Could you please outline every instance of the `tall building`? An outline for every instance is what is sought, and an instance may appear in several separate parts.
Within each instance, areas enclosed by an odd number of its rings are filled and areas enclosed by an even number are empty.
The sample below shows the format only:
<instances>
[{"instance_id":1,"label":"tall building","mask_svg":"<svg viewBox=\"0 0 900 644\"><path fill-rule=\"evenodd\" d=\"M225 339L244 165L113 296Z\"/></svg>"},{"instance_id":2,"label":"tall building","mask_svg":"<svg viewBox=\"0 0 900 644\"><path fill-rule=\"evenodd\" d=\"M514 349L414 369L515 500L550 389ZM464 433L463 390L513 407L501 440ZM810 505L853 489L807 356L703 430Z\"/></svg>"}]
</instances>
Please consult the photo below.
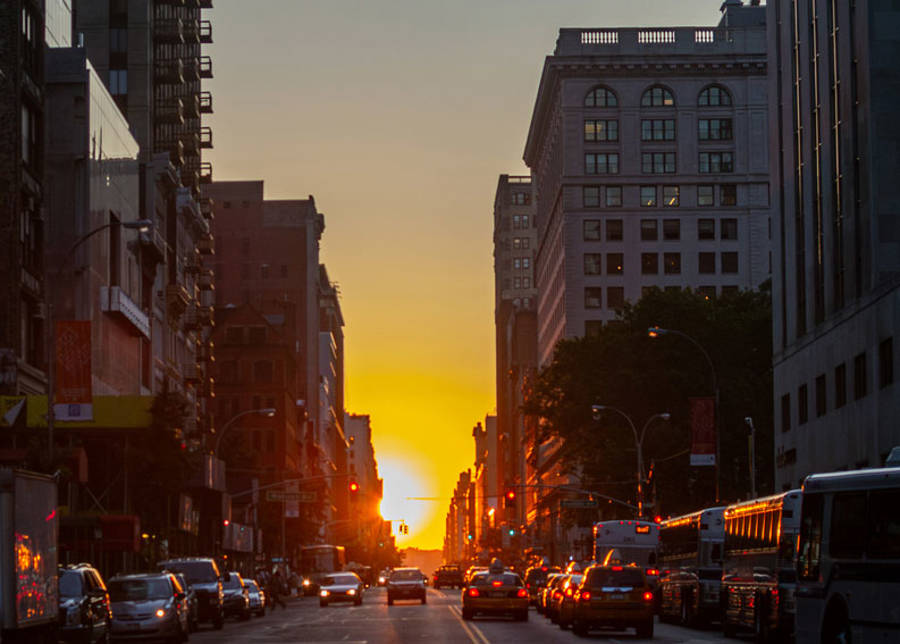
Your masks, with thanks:
<instances>
[{"instance_id":1,"label":"tall building","mask_svg":"<svg viewBox=\"0 0 900 644\"><path fill-rule=\"evenodd\" d=\"M523 157L533 174L537 221L536 278L539 364L548 364L559 339L586 335L613 319L626 301L637 301L648 288L692 288L712 296L755 287L769 277L769 161L766 147L758 144L767 134L765 8L726 0L718 27L640 28L584 28L560 30L555 51L545 61Z\"/></svg>"},{"instance_id":2,"label":"tall building","mask_svg":"<svg viewBox=\"0 0 900 644\"><path fill-rule=\"evenodd\" d=\"M897 54L900 49L900 6L887 0L840 2L836 0L768 0L770 105L774 120L770 151L782 190L775 195L773 313L776 488L786 489L800 485L808 473L881 466L892 447L900 443L900 394L896 374L898 343L894 337L900 327L900 229L897 211L900 195L895 151L900 147L900 133L894 124L900 89Z\"/></svg>"},{"instance_id":3,"label":"tall building","mask_svg":"<svg viewBox=\"0 0 900 644\"><path fill-rule=\"evenodd\" d=\"M315 443L321 447L321 470L333 477L329 481L331 496L330 514L325 519L335 522L350 517L350 511L347 495L347 478L340 476L348 472L348 439L345 430L344 393L344 322L341 310L339 289L337 284L330 281L325 265L320 265L318 282L319 290L319 393Z\"/></svg>"},{"instance_id":4,"label":"tall building","mask_svg":"<svg viewBox=\"0 0 900 644\"><path fill-rule=\"evenodd\" d=\"M526 499L522 485L526 483L525 466L525 418L520 412L527 380L536 370L535 286L533 281L536 240L535 211L531 177L503 175L499 176L494 205L495 338L496 368L497 429L501 441L498 479L503 487L520 491L514 503L505 503L503 520L509 525L518 526L524 523L525 507L522 499Z\"/></svg>"},{"instance_id":5,"label":"tall building","mask_svg":"<svg viewBox=\"0 0 900 644\"><path fill-rule=\"evenodd\" d=\"M445 522L445 536L443 550L444 563L464 563L469 561L474 554L474 527L470 521L469 501L472 485L471 469L460 473L449 507Z\"/></svg>"}]
</instances>

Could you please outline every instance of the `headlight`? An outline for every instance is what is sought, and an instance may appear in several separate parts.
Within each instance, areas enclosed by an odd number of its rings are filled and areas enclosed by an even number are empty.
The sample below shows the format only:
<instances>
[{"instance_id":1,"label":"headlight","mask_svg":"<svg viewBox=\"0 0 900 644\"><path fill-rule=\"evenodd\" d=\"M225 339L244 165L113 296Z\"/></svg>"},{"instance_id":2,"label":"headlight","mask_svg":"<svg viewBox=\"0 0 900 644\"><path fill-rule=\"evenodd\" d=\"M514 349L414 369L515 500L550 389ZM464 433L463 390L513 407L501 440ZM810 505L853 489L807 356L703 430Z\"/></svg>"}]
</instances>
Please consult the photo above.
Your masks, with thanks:
<instances>
[{"instance_id":1,"label":"headlight","mask_svg":"<svg viewBox=\"0 0 900 644\"><path fill-rule=\"evenodd\" d=\"M166 611L161 608L156 610L155 614L157 618L162 618L166 616Z\"/></svg>"},{"instance_id":2,"label":"headlight","mask_svg":"<svg viewBox=\"0 0 900 644\"><path fill-rule=\"evenodd\" d=\"M311 583L309 579L304 579L302 583L304 587L305 586L310 586Z\"/></svg>"},{"instance_id":3,"label":"headlight","mask_svg":"<svg viewBox=\"0 0 900 644\"><path fill-rule=\"evenodd\" d=\"M348 595L355 595L357 591L354 589L349 589L347 592Z\"/></svg>"},{"instance_id":4,"label":"headlight","mask_svg":"<svg viewBox=\"0 0 900 644\"><path fill-rule=\"evenodd\" d=\"M330 594L328 590L322 589L320 592L320 596L322 597L326 597Z\"/></svg>"},{"instance_id":5,"label":"headlight","mask_svg":"<svg viewBox=\"0 0 900 644\"><path fill-rule=\"evenodd\" d=\"M386 580L385 577L379 577L378 579L378 583L380 584L384 584Z\"/></svg>"}]
</instances>

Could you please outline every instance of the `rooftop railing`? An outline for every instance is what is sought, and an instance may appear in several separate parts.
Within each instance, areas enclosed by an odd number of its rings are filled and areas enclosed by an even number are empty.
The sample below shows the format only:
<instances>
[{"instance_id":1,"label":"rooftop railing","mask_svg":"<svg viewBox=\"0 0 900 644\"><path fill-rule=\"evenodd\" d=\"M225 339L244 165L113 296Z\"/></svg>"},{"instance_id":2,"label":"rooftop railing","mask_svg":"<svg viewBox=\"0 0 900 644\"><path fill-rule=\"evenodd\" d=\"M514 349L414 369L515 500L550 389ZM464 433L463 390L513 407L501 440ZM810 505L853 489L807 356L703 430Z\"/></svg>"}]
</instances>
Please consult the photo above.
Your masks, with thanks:
<instances>
[{"instance_id":1,"label":"rooftop railing","mask_svg":"<svg viewBox=\"0 0 900 644\"><path fill-rule=\"evenodd\" d=\"M678 53L692 54L703 53L765 53L765 27L744 27L731 29L714 27L674 27L670 28L599 28L593 29L571 28L561 29L554 54L558 56L645 54L658 52L667 54Z\"/></svg>"}]
</instances>

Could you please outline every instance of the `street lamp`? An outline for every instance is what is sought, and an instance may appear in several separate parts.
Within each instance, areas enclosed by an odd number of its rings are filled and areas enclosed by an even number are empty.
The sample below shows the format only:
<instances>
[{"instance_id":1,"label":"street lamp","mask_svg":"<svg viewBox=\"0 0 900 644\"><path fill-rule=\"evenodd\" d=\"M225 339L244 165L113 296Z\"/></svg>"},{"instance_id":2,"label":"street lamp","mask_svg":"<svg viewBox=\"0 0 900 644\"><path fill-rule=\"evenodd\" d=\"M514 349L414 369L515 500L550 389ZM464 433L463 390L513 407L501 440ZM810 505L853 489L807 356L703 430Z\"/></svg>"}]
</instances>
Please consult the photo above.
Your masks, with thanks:
<instances>
[{"instance_id":1,"label":"street lamp","mask_svg":"<svg viewBox=\"0 0 900 644\"><path fill-rule=\"evenodd\" d=\"M717 377L714 365L708 353L700 343L689 335L677 330L660 328L659 326L648 327L648 337L655 338L669 334L676 335L687 340L700 350L707 362L710 369L713 383L714 395L714 427L716 440L715 445L715 499L718 503L720 496L720 486L719 482L720 464L720 445L721 443L719 421L719 401L720 397Z\"/></svg>"},{"instance_id":2,"label":"street lamp","mask_svg":"<svg viewBox=\"0 0 900 644\"><path fill-rule=\"evenodd\" d=\"M46 315L47 327L45 334L48 350L47 380L48 397L47 421L48 431L48 455L51 465L54 457L54 430L55 420L54 397L56 369L54 313L52 286L54 279L45 280ZM153 226L153 222L147 218L134 221L124 222L111 222L100 226L81 236L71 245L57 267L56 274L61 274L73 256L76 249L95 235L114 226L137 230L141 233L148 232ZM45 269L45 275L50 273Z\"/></svg>"},{"instance_id":3,"label":"street lamp","mask_svg":"<svg viewBox=\"0 0 900 644\"><path fill-rule=\"evenodd\" d=\"M213 452L217 459L218 457L219 449L221 441L227 429L238 419L243 416L251 414L257 414L272 418L276 412L276 408L260 408L262 409L246 410L239 413L230 419L222 428L218 433Z\"/></svg>"},{"instance_id":4,"label":"street lamp","mask_svg":"<svg viewBox=\"0 0 900 644\"><path fill-rule=\"evenodd\" d=\"M602 412L607 410L617 413L626 420L633 433L635 441L637 456L637 496L638 512L639 518L643 518L643 482L644 478L643 469L643 459L642 446L646 431L653 421L657 419L668 421L671 416L668 412L659 413L655 414L648 419L642 428L639 435L636 428L629 416L619 409L614 407L596 404L592 406L592 414L595 420L598 420Z\"/></svg>"}]
</instances>

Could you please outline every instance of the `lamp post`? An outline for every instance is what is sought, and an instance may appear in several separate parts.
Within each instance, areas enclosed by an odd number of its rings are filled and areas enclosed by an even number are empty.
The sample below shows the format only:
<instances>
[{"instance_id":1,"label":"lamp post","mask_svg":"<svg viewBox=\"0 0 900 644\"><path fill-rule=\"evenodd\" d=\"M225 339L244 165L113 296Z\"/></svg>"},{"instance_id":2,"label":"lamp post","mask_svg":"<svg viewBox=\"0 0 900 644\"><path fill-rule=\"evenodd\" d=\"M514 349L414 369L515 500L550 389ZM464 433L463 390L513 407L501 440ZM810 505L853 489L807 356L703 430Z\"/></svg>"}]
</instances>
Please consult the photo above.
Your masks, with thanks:
<instances>
[{"instance_id":1,"label":"lamp post","mask_svg":"<svg viewBox=\"0 0 900 644\"><path fill-rule=\"evenodd\" d=\"M243 416L251 414L257 414L272 418L276 412L276 408L262 408L260 409L246 410L237 414L226 423L219 432L216 441L214 448L213 453L218 459L219 448L223 437L226 431L235 421Z\"/></svg>"},{"instance_id":2,"label":"lamp post","mask_svg":"<svg viewBox=\"0 0 900 644\"><path fill-rule=\"evenodd\" d=\"M715 447L715 501L718 502L720 498L720 448L721 440L720 436L719 417L720 413L719 406L720 395L715 367L708 353L700 343L689 335L680 331L671 329L666 329L656 326L648 328L648 336L651 338L656 338L660 336L670 334L679 336L687 340L697 347L705 358L709 366L713 382L714 396L714 413Z\"/></svg>"},{"instance_id":3,"label":"lamp post","mask_svg":"<svg viewBox=\"0 0 900 644\"><path fill-rule=\"evenodd\" d=\"M599 419L601 411L612 411L618 414L624 418L633 432L636 447L637 457L637 496L638 512L639 518L643 518L643 482L644 478L642 445L647 430L653 421L657 419L668 421L671 415L668 412L658 413L650 417L643 426L639 435L634 424L629 416L619 409L614 407L603 405L592 405L592 412L595 420Z\"/></svg>"},{"instance_id":4,"label":"lamp post","mask_svg":"<svg viewBox=\"0 0 900 644\"><path fill-rule=\"evenodd\" d=\"M48 430L48 456L51 464L54 456L54 430L55 420L54 397L56 370L54 315L52 285L54 280L45 281L45 288L47 328L45 334L48 350L47 380L48 396L47 422ZM154 223L148 219L142 219L131 222L113 222L102 225L81 236L68 249L57 267L56 274L61 274L73 256L76 249L95 235L112 227L118 227L137 230L142 233L149 231ZM50 273L45 269L45 275Z\"/></svg>"}]
</instances>

